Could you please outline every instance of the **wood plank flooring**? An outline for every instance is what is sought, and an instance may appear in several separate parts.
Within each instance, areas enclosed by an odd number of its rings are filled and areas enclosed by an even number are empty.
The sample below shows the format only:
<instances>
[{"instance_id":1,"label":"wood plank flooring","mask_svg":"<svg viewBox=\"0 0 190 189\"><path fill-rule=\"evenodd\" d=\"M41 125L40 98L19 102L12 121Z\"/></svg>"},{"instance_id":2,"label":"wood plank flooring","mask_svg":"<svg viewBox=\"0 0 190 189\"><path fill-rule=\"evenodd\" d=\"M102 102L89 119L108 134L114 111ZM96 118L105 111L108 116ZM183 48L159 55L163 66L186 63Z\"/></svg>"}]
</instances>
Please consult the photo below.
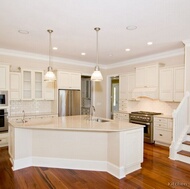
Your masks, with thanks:
<instances>
[{"instance_id":1,"label":"wood plank flooring","mask_svg":"<svg viewBox=\"0 0 190 189\"><path fill-rule=\"evenodd\" d=\"M13 172L11 169L11 163L9 162L9 158L8 151L6 147L0 148L0 189L157 189L174 188L178 189L185 188L190 188L190 164L186 164L178 161L173 161L168 158L168 148L156 145L149 144L145 144L144 151L144 161L142 165L142 169L128 175L124 178L120 180L105 172L88 171L74 170L63 169L47 168L31 167L16 171Z\"/></svg>"}]
</instances>

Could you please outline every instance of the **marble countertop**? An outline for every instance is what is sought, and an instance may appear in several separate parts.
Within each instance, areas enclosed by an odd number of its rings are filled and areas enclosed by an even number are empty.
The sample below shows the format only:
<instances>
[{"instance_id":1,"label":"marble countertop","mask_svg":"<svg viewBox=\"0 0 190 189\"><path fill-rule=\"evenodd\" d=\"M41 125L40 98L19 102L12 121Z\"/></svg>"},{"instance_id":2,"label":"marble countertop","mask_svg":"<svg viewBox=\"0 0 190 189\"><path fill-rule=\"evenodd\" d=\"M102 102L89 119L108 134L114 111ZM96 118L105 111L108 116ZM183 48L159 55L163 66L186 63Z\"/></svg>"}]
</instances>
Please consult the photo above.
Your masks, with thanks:
<instances>
[{"instance_id":1,"label":"marble countertop","mask_svg":"<svg viewBox=\"0 0 190 189\"><path fill-rule=\"evenodd\" d=\"M98 118L93 117L93 119L91 122L89 119L86 115L79 115L77 116L70 116L43 118L36 118L29 120L25 123L22 123L22 120L13 120L9 121L9 125L10 124L14 127L19 128L23 128L28 129L26 128L32 129L61 130L65 130L86 131L94 131L109 132L118 131L116 132L123 131L132 130L142 128L145 126L141 125L130 123L126 121L119 121L111 120L103 118L101 119L108 120L108 122L98 122L94 120Z\"/></svg>"}]
</instances>

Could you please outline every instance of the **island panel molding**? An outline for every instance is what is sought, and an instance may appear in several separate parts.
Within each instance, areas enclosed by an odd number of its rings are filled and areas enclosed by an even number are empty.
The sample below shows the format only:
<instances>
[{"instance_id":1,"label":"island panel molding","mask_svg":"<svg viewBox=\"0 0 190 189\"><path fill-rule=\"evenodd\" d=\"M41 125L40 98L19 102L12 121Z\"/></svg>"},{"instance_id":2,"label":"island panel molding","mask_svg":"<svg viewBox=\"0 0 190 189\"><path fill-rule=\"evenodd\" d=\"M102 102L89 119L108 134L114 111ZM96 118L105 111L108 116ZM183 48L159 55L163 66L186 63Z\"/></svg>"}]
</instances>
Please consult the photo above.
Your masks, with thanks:
<instances>
[{"instance_id":1,"label":"island panel molding","mask_svg":"<svg viewBox=\"0 0 190 189\"><path fill-rule=\"evenodd\" d=\"M40 125L35 123L21 126L20 124L17 128L16 122L10 122L9 129L9 153L13 166L13 170L16 170L31 166L51 167L73 169L91 170L102 171L106 171L120 179L126 175L141 168L141 164L143 160L143 127L138 125L120 121L112 121L104 123L91 123L94 121L84 120L85 116L70 116L68 117L63 117L53 118L55 124L47 122ZM67 127L63 126L63 128L57 125L66 123L71 122L74 124ZM78 126L74 129L77 121Z\"/></svg>"}]
</instances>

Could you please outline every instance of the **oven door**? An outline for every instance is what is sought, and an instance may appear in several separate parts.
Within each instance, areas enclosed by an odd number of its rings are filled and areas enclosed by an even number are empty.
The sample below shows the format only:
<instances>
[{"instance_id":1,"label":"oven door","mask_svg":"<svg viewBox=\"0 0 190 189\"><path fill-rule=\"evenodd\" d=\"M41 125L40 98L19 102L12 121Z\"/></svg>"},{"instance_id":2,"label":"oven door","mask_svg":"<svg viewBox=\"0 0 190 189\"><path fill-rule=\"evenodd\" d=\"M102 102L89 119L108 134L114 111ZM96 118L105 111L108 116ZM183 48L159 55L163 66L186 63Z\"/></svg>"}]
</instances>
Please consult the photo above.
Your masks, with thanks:
<instances>
[{"instance_id":1,"label":"oven door","mask_svg":"<svg viewBox=\"0 0 190 189\"><path fill-rule=\"evenodd\" d=\"M8 114L6 110L7 109L0 109L0 132L4 132L8 131Z\"/></svg>"},{"instance_id":2,"label":"oven door","mask_svg":"<svg viewBox=\"0 0 190 189\"><path fill-rule=\"evenodd\" d=\"M153 126L151 122L145 122L133 120L130 120L131 123L139 124L144 126L144 142L149 143L154 143L153 136Z\"/></svg>"}]
</instances>

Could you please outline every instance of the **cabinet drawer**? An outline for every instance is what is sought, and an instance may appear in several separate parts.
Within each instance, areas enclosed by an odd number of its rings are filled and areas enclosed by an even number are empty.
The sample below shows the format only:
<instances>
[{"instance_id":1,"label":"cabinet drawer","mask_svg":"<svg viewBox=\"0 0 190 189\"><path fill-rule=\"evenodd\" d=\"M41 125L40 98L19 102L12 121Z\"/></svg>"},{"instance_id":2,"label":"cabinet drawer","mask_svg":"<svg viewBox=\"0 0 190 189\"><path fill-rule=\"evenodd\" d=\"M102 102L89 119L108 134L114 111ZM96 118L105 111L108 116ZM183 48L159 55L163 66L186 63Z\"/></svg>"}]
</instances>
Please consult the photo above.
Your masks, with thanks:
<instances>
[{"instance_id":1,"label":"cabinet drawer","mask_svg":"<svg viewBox=\"0 0 190 189\"><path fill-rule=\"evenodd\" d=\"M8 138L7 137L5 138L0 138L0 146L7 146L8 144Z\"/></svg>"},{"instance_id":2,"label":"cabinet drawer","mask_svg":"<svg viewBox=\"0 0 190 189\"><path fill-rule=\"evenodd\" d=\"M155 129L154 136L154 140L157 141L170 144L172 140L172 132L170 131L163 130L159 129Z\"/></svg>"},{"instance_id":3,"label":"cabinet drawer","mask_svg":"<svg viewBox=\"0 0 190 189\"><path fill-rule=\"evenodd\" d=\"M157 121L154 125L155 127L164 128L168 128L168 127L167 123L157 123Z\"/></svg>"},{"instance_id":4,"label":"cabinet drawer","mask_svg":"<svg viewBox=\"0 0 190 189\"><path fill-rule=\"evenodd\" d=\"M154 118L154 122L157 123L167 124L168 121L167 118L156 118L158 117Z\"/></svg>"}]
</instances>

